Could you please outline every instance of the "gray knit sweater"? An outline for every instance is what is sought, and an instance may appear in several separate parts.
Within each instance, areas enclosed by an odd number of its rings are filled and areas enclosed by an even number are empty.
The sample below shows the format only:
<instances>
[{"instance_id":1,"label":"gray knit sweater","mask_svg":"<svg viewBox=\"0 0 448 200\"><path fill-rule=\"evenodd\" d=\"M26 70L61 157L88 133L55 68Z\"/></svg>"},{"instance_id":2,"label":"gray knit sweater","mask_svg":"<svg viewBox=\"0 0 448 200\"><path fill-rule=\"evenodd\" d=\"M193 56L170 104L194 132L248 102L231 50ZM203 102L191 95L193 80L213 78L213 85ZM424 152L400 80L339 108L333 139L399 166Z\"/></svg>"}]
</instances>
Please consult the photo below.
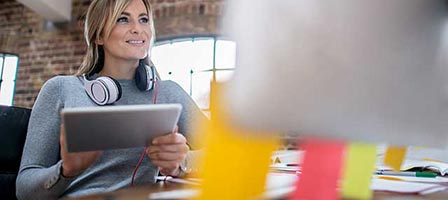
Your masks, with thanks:
<instances>
[{"instance_id":1,"label":"gray knit sweater","mask_svg":"<svg viewBox=\"0 0 448 200\"><path fill-rule=\"evenodd\" d=\"M130 185L132 173L144 148L135 148L104 151L101 157L97 160L85 171L76 177L68 179L60 176L61 162L59 140L61 119L60 112L62 108L73 107L97 106L87 95L79 78L74 76L58 76L47 81L42 88L34 105L31 115L19 173L17 179L17 198L22 199L54 199L65 196L72 197L115 190ZM170 103L182 103L183 109L178 124L180 133L184 134L188 140L192 130L191 126L194 116L200 116L194 120L205 120L205 117L190 97L180 86L171 81L158 81L157 104ZM154 90L143 92L138 89L133 80L118 80L122 88L122 98L114 105L143 104L153 104ZM154 183L158 170L146 156L136 175L135 184Z\"/></svg>"}]
</instances>

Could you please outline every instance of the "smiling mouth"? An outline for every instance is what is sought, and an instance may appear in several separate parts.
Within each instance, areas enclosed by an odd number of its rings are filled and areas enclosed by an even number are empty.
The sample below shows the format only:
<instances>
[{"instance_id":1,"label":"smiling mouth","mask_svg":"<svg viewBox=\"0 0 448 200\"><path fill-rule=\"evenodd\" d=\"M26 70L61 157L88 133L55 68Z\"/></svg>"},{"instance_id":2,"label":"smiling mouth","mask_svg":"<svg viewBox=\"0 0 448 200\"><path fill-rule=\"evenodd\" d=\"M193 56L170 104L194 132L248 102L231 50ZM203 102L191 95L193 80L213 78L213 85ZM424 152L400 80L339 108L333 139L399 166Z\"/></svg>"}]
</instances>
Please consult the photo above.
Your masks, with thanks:
<instances>
[{"instance_id":1,"label":"smiling mouth","mask_svg":"<svg viewBox=\"0 0 448 200\"><path fill-rule=\"evenodd\" d=\"M128 42L126 43L133 44L141 44L145 43L145 40L129 40L125 42Z\"/></svg>"}]
</instances>

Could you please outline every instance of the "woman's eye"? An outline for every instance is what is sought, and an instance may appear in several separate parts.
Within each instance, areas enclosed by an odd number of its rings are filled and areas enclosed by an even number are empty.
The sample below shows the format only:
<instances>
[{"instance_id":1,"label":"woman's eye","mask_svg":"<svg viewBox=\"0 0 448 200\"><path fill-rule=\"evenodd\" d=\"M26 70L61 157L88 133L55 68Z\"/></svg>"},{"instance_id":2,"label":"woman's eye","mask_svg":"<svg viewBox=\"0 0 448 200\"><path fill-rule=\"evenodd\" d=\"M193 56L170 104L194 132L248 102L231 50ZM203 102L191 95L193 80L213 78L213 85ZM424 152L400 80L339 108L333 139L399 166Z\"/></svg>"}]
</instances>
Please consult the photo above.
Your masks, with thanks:
<instances>
[{"instance_id":1,"label":"woman's eye","mask_svg":"<svg viewBox=\"0 0 448 200\"><path fill-rule=\"evenodd\" d=\"M119 23L123 23L128 22L128 21L127 17L121 17L117 19L118 24Z\"/></svg>"},{"instance_id":2,"label":"woman's eye","mask_svg":"<svg viewBox=\"0 0 448 200\"><path fill-rule=\"evenodd\" d=\"M140 18L140 23L145 23L145 24L149 22L149 19L145 17L146 18Z\"/></svg>"}]
</instances>

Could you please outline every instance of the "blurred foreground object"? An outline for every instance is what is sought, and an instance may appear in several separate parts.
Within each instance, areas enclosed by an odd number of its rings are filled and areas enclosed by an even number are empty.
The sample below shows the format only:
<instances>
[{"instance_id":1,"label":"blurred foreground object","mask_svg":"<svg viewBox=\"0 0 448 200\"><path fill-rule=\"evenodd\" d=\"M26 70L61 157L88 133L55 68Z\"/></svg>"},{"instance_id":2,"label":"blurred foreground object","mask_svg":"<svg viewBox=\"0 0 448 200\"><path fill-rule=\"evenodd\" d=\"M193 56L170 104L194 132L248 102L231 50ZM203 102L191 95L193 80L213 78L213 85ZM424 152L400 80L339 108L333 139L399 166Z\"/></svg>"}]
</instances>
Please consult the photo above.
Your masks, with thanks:
<instances>
[{"instance_id":1,"label":"blurred foreground object","mask_svg":"<svg viewBox=\"0 0 448 200\"><path fill-rule=\"evenodd\" d=\"M231 90L227 90L225 96L230 105L229 111L236 122L248 127L270 131L290 131L328 137L371 142L386 142L391 144L406 145L443 146L447 143L448 117L448 42L448 9L446 0L379 0L375 1L361 0L327 1L299 0L295 1L251 0L242 1L230 0L225 21L225 28L237 43L237 67L230 85Z\"/></svg>"},{"instance_id":2,"label":"blurred foreground object","mask_svg":"<svg viewBox=\"0 0 448 200\"><path fill-rule=\"evenodd\" d=\"M245 130L234 126L233 124L229 122L228 117L225 113L226 107L220 95L223 86L212 84L211 91L211 111L212 115L210 124L204 127L203 135L198 139L204 139L204 158L201 169L203 169L202 175L203 183L201 187L202 191L199 199L221 199L225 200L234 199L253 199L262 195L265 190L265 185L272 153L279 145L279 138L274 136L276 134L267 134L249 133Z\"/></svg>"}]
</instances>

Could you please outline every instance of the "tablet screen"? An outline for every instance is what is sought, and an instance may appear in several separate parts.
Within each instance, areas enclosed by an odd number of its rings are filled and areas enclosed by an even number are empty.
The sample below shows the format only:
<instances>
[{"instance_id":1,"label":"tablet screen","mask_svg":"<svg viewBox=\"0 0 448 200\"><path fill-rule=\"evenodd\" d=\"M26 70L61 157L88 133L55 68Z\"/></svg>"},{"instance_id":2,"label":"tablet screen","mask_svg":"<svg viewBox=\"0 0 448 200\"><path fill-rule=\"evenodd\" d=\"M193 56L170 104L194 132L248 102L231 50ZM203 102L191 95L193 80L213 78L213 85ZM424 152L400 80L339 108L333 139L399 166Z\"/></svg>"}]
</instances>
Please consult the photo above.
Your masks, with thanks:
<instances>
[{"instance_id":1,"label":"tablet screen","mask_svg":"<svg viewBox=\"0 0 448 200\"><path fill-rule=\"evenodd\" d=\"M94 107L63 108L61 114L66 136L66 144L68 152L76 152L127 148L144 146L156 137L170 133L174 130L178 121L182 107L180 104L157 104L155 105L133 105Z\"/></svg>"}]
</instances>

